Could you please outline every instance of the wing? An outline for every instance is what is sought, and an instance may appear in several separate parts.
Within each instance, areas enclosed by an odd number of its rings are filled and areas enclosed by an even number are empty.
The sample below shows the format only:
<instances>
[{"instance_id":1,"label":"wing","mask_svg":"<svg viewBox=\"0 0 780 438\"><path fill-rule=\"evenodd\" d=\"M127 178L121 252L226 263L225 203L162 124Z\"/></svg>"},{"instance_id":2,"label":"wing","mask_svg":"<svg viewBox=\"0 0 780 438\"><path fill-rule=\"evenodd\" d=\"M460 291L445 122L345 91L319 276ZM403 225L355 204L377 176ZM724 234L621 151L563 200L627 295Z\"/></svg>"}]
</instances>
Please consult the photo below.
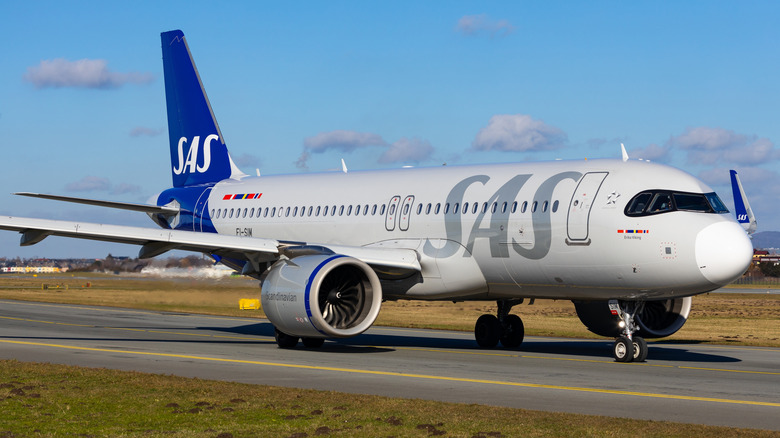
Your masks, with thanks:
<instances>
[{"instance_id":1,"label":"wing","mask_svg":"<svg viewBox=\"0 0 780 438\"><path fill-rule=\"evenodd\" d=\"M361 260L370 265L416 271L420 271L421 267L415 251L407 249L325 245L307 242L288 242L262 238L234 236L199 232L66 221L0 216L0 229L21 232L20 245L27 246L35 244L50 236L77 238L119 243L140 245L139 258L149 258L171 250L181 250L208 253L219 259L227 259L235 262L226 264L247 274L260 273L262 264L277 260L280 256L292 256L307 252L314 253L330 252L350 256Z\"/></svg>"}]
</instances>

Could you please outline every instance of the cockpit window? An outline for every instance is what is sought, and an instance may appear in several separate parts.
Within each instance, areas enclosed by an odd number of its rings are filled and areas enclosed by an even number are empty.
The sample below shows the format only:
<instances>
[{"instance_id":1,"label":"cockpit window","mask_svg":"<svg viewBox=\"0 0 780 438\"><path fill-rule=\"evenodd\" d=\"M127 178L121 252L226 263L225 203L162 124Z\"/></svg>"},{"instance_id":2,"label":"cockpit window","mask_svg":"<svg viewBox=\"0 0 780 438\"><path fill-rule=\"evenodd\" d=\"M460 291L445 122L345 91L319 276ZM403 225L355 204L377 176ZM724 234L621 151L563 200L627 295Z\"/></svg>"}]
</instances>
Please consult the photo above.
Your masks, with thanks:
<instances>
[{"instance_id":1,"label":"cockpit window","mask_svg":"<svg viewBox=\"0 0 780 438\"><path fill-rule=\"evenodd\" d=\"M728 210L715 192L704 194L696 193L674 192L663 190L652 190L639 193L629 201L624 212L628 216L641 216L659 214L674 211L688 211L708 213L728 213Z\"/></svg>"},{"instance_id":2,"label":"cockpit window","mask_svg":"<svg viewBox=\"0 0 780 438\"><path fill-rule=\"evenodd\" d=\"M649 202L652 198L654 194L647 192L641 193L633 198L629 203L626 209L626 214L630 216L633 215L642 214Z\"/></svg>"},{"instance_id":3,"label":"cockpit window","mask_svg":"<svg viewBox=\"0 0 780 438\"><path fill-rule=\"evenodd\" d=\"M672 205L671 196L669 193L659 193L655 195L655 196L649 210L649 213L659 213L669 211L672 209Z\"/></svg>"}]
</instances>

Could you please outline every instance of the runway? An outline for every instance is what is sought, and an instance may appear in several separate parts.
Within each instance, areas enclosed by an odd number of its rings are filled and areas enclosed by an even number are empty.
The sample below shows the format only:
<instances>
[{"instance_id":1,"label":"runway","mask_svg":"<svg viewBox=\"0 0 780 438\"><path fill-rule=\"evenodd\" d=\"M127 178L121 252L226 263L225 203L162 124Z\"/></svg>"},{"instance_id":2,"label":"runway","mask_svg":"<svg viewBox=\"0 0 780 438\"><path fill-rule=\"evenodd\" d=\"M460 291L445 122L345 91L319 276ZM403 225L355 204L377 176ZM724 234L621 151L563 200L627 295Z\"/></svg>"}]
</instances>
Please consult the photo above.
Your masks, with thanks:
<instances>
[{"instance_id":1,"label":"runway","mask_svg":"<svg viewBox=\"0 0 780 438\"><path fill-rule=\"evenodd\" d=\"M353 339L326 342L321 349L280 350L274 342L272 325L264 319L207 316L112 308L0 300L0 358L110 368L241 382L513 407L520 408L752 428L780 430L780 349L664 343L650 343L650 359L644 364L619 364L610 359L611 341L536 337L528 337L520 350L479 350L471 333L377 327Z\"/></svg>"}]
</instances>

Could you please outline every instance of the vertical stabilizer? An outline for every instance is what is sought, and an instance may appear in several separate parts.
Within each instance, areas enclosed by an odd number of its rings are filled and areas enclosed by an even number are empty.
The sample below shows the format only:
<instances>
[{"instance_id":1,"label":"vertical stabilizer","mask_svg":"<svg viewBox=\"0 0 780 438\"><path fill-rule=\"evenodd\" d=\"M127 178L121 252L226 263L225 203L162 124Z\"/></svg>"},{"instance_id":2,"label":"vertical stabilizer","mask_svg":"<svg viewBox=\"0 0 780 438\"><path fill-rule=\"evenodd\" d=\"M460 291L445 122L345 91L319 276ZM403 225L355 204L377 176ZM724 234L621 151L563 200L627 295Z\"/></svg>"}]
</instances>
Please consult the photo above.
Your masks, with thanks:
<instances>
[{"instance_id":1,"label":"vertical stabilizer","mask_svg":"<svg viewBox=\"0 0 780 438\"><path fill-rule=\"evenodd\" d=\"M229 178L238 179L245 176L235 165L231 159L183 33L178 30L161 33L166 98L172 171L173 187L180 187L217 182Z\"/></svg>"},{"instance_id":2,"label":"vertical stabilizer","mask_svg":"<svg viewBox=\"0 0 780 438\"><path fill-rule=\"evenodd\" d=\"M740 180L736 171L730 169L732 188L737 220L749 234L753 234L757 228L757 221L750 206Z\"/></svg>"}]
</instances>

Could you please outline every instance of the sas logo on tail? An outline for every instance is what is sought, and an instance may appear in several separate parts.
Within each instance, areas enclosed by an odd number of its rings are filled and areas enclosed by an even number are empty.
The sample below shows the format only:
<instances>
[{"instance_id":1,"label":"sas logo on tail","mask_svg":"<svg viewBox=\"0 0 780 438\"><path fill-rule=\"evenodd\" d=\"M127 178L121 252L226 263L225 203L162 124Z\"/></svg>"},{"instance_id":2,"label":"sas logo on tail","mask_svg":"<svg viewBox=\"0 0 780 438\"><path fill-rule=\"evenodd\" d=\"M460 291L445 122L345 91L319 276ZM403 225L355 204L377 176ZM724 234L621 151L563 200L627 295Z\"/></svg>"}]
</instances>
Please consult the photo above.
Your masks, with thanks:
<instances>
[{"instance_id":1,"label":"sas logo on tail","mask_svg":"<svg viewBox=\"0 0 780 438\"><path fill-rule=\"evenodd\" d=\"M209 169L211 162L211 143L216 140L219 140L219 135L211 134L205 138L203 142L202 165L198 165L199 152L200 146L200 136L194 136L190 143L186 137L180 137L178 144L178 166L173 168L174 174L179 175L183 173L205 173ZM184 148L187 144L188 151L185 160L184 155Z\"/></svg>"}]
</instances>

